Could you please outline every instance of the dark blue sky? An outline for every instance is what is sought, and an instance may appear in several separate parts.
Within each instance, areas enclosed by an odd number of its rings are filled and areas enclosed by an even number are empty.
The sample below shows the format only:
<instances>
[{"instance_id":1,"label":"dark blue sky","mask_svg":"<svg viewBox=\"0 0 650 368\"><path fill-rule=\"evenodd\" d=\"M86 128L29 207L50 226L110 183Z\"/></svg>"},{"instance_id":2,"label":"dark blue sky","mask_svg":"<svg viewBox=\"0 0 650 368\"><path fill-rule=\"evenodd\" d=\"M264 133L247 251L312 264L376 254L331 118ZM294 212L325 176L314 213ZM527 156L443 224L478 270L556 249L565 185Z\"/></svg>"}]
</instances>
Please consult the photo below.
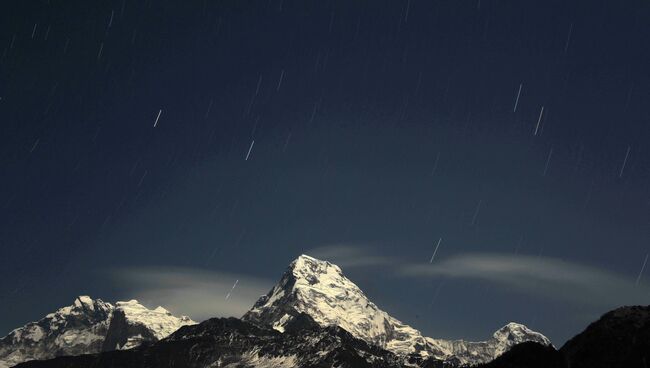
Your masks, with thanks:
<instances>
[{"instance_id":1,"label":"dark blue sky","mask_svg":"<svg viewBox=\"0 0 650 368\"><path fill-rule=\"evenodd\" d=\"M8 1L0 15L0 247L0 335L68 303L79 293L110 300L136 296L127 277L113 277L125 270L177 268L254 278L265 289L300 252L330 254L379 306L431 336L479 339L512 319L547 334L558 345L610 308L623 304L650 302L648 277L639 273L650 246L650 114L646 108L650 94L650 4L646 1L290 1L53 1ZM441 247L427 270L435 244L442 237ZM215 306L214 316L227 313Z\"/></svg>"}]
</instances>

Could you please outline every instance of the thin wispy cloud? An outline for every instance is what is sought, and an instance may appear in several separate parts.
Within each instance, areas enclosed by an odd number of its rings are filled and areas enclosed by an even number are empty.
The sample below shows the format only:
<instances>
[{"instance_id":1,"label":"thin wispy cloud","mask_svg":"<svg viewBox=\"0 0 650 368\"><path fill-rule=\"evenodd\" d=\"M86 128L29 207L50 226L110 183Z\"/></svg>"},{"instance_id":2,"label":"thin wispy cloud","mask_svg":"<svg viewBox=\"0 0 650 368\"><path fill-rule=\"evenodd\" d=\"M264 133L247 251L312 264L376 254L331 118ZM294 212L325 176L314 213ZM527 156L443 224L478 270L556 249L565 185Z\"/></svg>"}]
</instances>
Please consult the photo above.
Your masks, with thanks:
<instances>
[{"instance_id":1,"label":"thin wispy cloud","mask_svg":"<svg viewBox=\"0 0 650 368\"><path fill-rule=\"evenodd\" d=\"M118 287L123 288L123 292L126 298L134 298L147 305L152 306L161 305L176 314L187 315L198 321L213 317L241 317L253 304L260 296L266 294L275 282L240 274L226 273L200 269L186 268L152 267L154 268L130 268L111 270L110 275Z\"/></svg>"},{"instance_id":2,"label":"thin wispy cloud","mask_svg":"<svg viewBox=\"0 0 650 368\"><path fill-rule=\"evenodd\" d=\"M629 304L650 304L650 285L642 281L637 283L633 276L616 273L602 268L549 257L493 253L467 253L454 255L443 259L436 258L432 264L426 261L415 263L404 258L384 256L369 247L348 245L332 245L315 248L305 251L308 255L337 264L345 271L356 268L376 268L399 277L411 279L433 278L466 279L492 283L498 287L541 298L551 298L580 305L607 307ZM150 267L146 268L129 268L113 270L110 274L118 287L123 289L124 298L134 298L150 306L162 305L176 314L188 315L198 321L213 317L242 316L260 296L266 294L277 280L260 279L246 275L189 268Z\"/></svg>"},{"instance_id":3,"label":"thin wispy cloud","mask_svg":"<svg viewBox=\"0 0 650 368\"><path fill-rule=\"evenodd\" d=\"M453 256L432 264L403 264L397 268L401 275L412 277L443 277L482 280L494 283L509 288L513 288L521 292L585 304L601 305L646 304L650 302L650 287L644 283L636 284L632 277L619 274L600 268L548 257L486 253L467 253Z\"/></svg>"},{"instance_id":4,"label":"thin wispy cloud","mask_svg":"<svg viewBox=\"0 0 650 368\"><path fill-rule=\"evenodd\" d=\"M542 298L552 298L581 305L590 305L606 307L627 304L650 304L650 286L646 283L638 283L631 275L623 275L603 268L551 257L495 253L466 253L454 255L431 263L415 263L404 258L384 256L369 246L343 245L331 245L312 249L306 254L338 264L343 270L359 267L381 267L382 272L392 272L400 277L419 278L428 277L435 278L470 279L492 283L499 287Z\"/></svg>"}]
</instances>

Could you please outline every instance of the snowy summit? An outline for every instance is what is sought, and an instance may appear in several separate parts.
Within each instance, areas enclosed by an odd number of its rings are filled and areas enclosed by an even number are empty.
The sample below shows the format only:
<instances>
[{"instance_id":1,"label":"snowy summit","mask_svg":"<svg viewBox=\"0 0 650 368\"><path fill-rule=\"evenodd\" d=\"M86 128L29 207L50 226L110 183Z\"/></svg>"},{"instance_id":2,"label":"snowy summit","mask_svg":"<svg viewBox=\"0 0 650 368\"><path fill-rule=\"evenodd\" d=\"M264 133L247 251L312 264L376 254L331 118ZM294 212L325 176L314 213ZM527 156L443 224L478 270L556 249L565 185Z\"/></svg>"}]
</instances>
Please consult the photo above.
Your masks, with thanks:
<instances>
[{"instance_id":1,"label":"snowy summit","mask_svg":"<svg viewBox=\"0 0 650 368\"><path fill-rule=\"evenodd\" d=\"M242 317L243 320L271 327L282 332L285 325L300 313L306 313L322 326L338 326L350 332L353 336L383 348L399 355L417 355L425 358L430 357L462 364L475 364L490 361L518 343L528 341L534 341L547 345L552 343L544 336L518 323L511 323L496 331L491 339L482 342L436 339L423 336L421 332L403 323L379 308L369 300L360 288L343 275L342 270L334 264L305 255L301 255L293 261L276 286L254 304L253 308Z\"/></svg>"}]
</instances>

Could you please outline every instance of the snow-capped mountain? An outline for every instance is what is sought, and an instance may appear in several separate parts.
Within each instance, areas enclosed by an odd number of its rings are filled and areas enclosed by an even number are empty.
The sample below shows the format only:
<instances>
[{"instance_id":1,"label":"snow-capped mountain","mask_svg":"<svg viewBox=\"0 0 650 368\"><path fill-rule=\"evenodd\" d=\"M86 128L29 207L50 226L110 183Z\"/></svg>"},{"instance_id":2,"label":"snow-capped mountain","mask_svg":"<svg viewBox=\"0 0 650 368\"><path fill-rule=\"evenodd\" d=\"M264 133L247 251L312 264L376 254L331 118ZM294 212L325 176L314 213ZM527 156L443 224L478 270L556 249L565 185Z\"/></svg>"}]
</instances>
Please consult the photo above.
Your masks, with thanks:
<instances>
[{"instance_id":1,"label":"snow-capped mountain","mask_svg":"<svg viewBox=\"0 0 650 368\"><path fill-rule=\"evenodd\" d=\"M6 368L28 360L53 358L57 356L87 354L116 349L129 349L142 343L156 341L167 336L182 326L196 323L187 317L175 317L161 306L151 311L134 300L123 302L118 302L114 305L98 299L94 300L87 296L81 296L76 298L73 304L59 309L36 322L31 322L20 328L14 330L0 340L0 368Z\"/></svg>"},{"instance_id":2,"label":"snow-capped mountain","mask_svg":"<svg viewBox=\"0 0 650 368\"><path fill-rule=\"evenodd\" d=\"M270 367L385 367L389 368L416 367L455 367L491 361L518 343L530 341L551 345L546 337L519 324L510 323L495 332L489 340L481 342L454 341L425 337L417 330L401 322L379 308L351 281L345 277L339 266L303 255L292 262L277 285L257 302L241 319L212 319L198 325L186 317L176 317L162 307L150 310L134 300L112 304L80 296L72 306L62 308L40 320L13 331L0 341L0 368L26 361L25 367L154 367L237 367L241 366ZM41 363L31 360L81 354L93 354L74 357L58 358Z\"/></svg>"},{"instance_id":3,"label":"snow-capped mountain","mask_svg":"<svg viewBox=\"0 0 650 368\"><path fill-rule=\"evenodd\" d=\"M456 361L462 365L471 365L488 362L503 354L515 345L531 341L547 346L552 346L550 340L540 333L531 330L521 324L511 322L496 331L491 338L486 341L478 342L472 342L461 340L428 339L431 345L439 352L443 353L444 360L449 361ZM437 358L442 358L438 354Z\"/></svg>"},{"instance_id":4,"label":"snow-capped mountain","mask_svg":"<svg viewBox=\"0 0 650 368\"><path fill-rule=\"evenodd\" d=\"M303 255L292 262L276 286L266 295L260 298L241 319L272 327L282 332L285 326L297 313L306 313L322 326L335 325L348 331L354 336L377 346L402 354L417 353L426 349L427 342L420 332L402 323L381 310L365 296L358 286L345 277L339 267L333 264Z\"/></svg>"},{"instance_id":5,"label":"snow-capped mountain","mask_svg":"<svg viewBox=\"0 0 650 368\"><path fill-rule=\"evenodd\" d=\"M152 310L148 309L135 300L116 302L116 307L113 312L109 328L103 344L103 351L130 349L146 342L157 341L166 337L177 330L182 326L196 323L186 316L176 317L171 314L168 310L160 306Z\"/></svg>"},{"instance_id":6,"label":"snow-capped mountain","mask_svg":"<svg viewBox=\"0 0 650 368\"><path fill-rule=\"evenodd\" d=\"M542 334L530 330L521 324L510 323L495 332L491 339L481 342L454 341L425 337L417 330L401 322L379 308L366 297L359 287L345 277L338 266L306 255L302 255L293 261L276 286L254 304L253 308L242 317L243 320L270 327L282 332L289 322L301 313L307 314L322 326L338 326L349 332L355 337L399 355L440 360L456 365L475 364L490 361L518 343L531 340L548 346L552 343Z\"/></svg>"},{"instance_id":7,"label":"snow-capped mountain","mask_svg":"<svg viewBox=\"0 0 650 368\"><path fill-rule=\"evenodd\" d=\"M196 325L182 327L166 339L134 349L105 352L91 355L64 357L43 361L31 361L21 364L17 368L79 368L83 367L104 368L252 368L387 368L404 368L401 357L355 338L348 332L337 326L322 327L305 314L297 316L285 325L285 330L282 334L276 330L234 318L213 318Z\"/></svg>"},{"instance_id":8,"label":"snow-capped mountain","mask_svg":"<svg viewBox=\"0 0 650 368\"><path fill-rule=\"evenodd\" d=\"M337 326L322 326L306 313L294 313L282 323L283 333L275 329L234 318L213 318L196 325L184 326L165 339L133 349L115 350L93 354L61 357L43 361L34 360L19 364L16 368L216 368L316 368L457 368L459 361L442 362L433 358L415 360L415 356L405 357L369 344ZM529 341L514 346L496 359L486 364L478 364L476 368L600 368L624 367L629 368L644 368L650 360L650 306L644 307L624 307L608 313L570 341L558 351L552 346ZM480 343L484 349L491 345L497 346L496 351L509 345L503 341L525 339L527 334L536 334L516 324L509 324L495 333L491 341ZM459 347L447 346L453 350Z\"/></svg>"}]
</instances>

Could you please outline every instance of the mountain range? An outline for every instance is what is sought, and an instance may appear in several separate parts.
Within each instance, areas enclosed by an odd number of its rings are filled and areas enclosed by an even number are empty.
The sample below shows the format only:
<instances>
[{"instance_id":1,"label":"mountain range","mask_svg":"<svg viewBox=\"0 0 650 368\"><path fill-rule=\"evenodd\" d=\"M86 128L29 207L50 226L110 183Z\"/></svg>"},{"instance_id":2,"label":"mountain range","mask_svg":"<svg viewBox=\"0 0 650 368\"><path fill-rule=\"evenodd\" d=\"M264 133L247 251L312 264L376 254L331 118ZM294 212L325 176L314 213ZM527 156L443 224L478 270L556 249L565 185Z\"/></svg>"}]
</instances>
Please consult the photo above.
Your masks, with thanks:
<instances>
[{"instance_id":1,"label":"mountain range","mask_svg":"<svg viewBox=\"0 0 650 368\"><path fill-rule=\"evenodd\" d=\"M161 307L150 310L134 301L111 304L81 296L74 304L16 330L0 341L0 367L25 362L17 366L46 368L65 367L152 367L324 367L429 367L442 368L466 366L531 368L616 367L621 355L632 356L630 362L642 362L647 358L643 349L648 348L649 309L644 307L617 310L609 313L566 344L558 351L545 336L518 323L509 323L497 330L488 341L476 342L425 337L417 330L401 322L376 306L336 265L303 255L292 262L279 281L266 295L262 296L242 318L213 318L198 324L186 317L175 317ZM610 359L602 358L603 353L614 351ZM594 361L588 357L601 356Z\"/></svg>"},{"instance_id":2,"label":"mountain range","mask_svg":"<svg viewBox=\"0 0 650 368\"><path fill-rule=\"evenodd\" d=\"M32 322L14 330L0 340L0 368L6 368L28 360L52 358L58 356L88 354L112 350L129 349L142 344L157 341L167 336L182 326L196 323L186 316L176 317L161 306L151 310L134 300L118 302L114 305L98 299L94 300L87 296L78 296L71 306L63 307L36 322Z\"/></svg>"}]
</instances>

